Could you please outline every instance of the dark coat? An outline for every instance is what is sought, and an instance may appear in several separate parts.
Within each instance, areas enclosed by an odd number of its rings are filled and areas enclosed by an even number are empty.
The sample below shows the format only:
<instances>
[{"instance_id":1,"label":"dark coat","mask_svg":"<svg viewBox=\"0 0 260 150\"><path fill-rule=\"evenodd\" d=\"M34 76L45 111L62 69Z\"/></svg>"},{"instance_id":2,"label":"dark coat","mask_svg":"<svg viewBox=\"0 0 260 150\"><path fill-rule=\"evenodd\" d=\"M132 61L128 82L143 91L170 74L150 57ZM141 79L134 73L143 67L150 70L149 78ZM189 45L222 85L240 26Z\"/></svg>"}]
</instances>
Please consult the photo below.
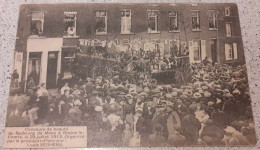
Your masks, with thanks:
<instances>
[{"instance_id":1,"label":"dark coat","mask_svg":"<svg viewBox=\"0 0 260 150\"><path fill-rule=\"evenodd\" d=\"M168 113L164 111L164 112L159 113L161 114L157 114L155 113L151 122L153 126L157 124L160 124L162 127L162 135L166 138L168 137L167 124L167 120L169 115Z\"/></svg>"},{"instance_id":2,"label":"dark coat","mask_svg":"<svg viewBox=\"0 0 260 150\"><path fill-rule=\"evenodd\" d=\"M183 134L185 137L187 141L187 144L192 145L198 144L197 143L197 141L199 137L199 131L201 127L201 123L199 121L194 115L190 114L187 115L183 118L182 123Z\"/></svg>"},{"instance_id":3,"label":"dark coat","mask_svg":"<svg viewBox=\"0 0 260 150\"><path fill-rule=\"evenodd\" d=\"M165 137L163 137L163 136L156 133L153 133L155 134L151 134L148 138L148 142L147 140L148 144L148 146L154 147L158 147L163 146L164 143L165 145L166 141Z\"/></svg>"},{"instance_id":4,"label":"dark coat","mask_svg":"<svg viewBox=\"0 0 260 150\"><path fill-rule=\"evenodd\" d=\"M143 124L144 122L144 118L142 117L140 117L137 122L136 125L136 131L139 132L139 133L141 136L144 132L144 128Z\"/></svg>"},{"instance_id":5,"label":"dark coat","mask_svg":"<svg viewBox=\"0 0 260 150\"><path fill-rule=\"evenodd\" d=\"M220 145L225 133L224 130L218 127L214 126L205 126L202 131L201 136L202 140L208 145Z\"/></svg>"},{"instance_id":6,"label":"dark coat","mask_svg":"<svg viewBox=\"0 0 260 150\"><path fill-rule=\"evenodd\" d=\"M128 114L132 113L134 116L135 108L135 104L134 103L132 104L128 104L124 105L123 109L124 107L123 112L123 120L125 120L127 114Z\"/></svg>"},{"instance_id":7,"label":"dark coat","mask_svg":"<svg viewBox=\"0 0 260 150\"><path fill-rule=\"evenodd\" d=\"M89 82L85 84L86 88L86 90L87 94L91 94L94 90L95 89L95 85L91 82Z\"/></svg>"},{"instance_id":8,"label":"dark coat","mask_svg":"<svg viewBox=\"0 0 260 150\"><path fill-rule=\"evenodd\" d=\"M59 76L57 80L57 85L59 91L64 85L64 83L61 76Z\"/></svg>"},{"instance_id":9,"label":"dark coat","mask_svg":"<svg viewBox=\"0 0 260 150\"><path fill-rule=\"evenodd\" d=\"M146 103L144 106L143 115L143 117L145 121L144 122L145 132L146 132L150 134L152 133L153 127L152 120L156 110L154 109L156 108L152 108L149 110L148 111L148 107Z\"/></svg>"},{"instance_id":10,"label":"dark coat","mask_svg":"<svg viewBox=\"0 0 260 150\"><path fill-rule=\"evenodd\" d=\"M66 104L62 104L61 107L61 112L60 113L62 119L63 117L63 119L68 116L69 110L73 107L68 103L64 103Z\"/></svg>"}]
</instances>

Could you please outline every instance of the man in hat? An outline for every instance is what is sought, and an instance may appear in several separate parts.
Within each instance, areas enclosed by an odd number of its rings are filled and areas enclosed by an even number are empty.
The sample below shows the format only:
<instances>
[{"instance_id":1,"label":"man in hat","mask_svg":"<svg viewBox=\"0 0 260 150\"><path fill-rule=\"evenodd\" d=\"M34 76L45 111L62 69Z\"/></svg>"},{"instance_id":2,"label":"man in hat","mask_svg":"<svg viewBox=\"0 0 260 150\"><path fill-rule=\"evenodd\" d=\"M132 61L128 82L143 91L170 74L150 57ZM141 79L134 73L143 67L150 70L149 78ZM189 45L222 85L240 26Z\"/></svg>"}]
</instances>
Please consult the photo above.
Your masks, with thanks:
<instances>
[{"instance_id":1,"label":"man in hat","mask_svg":"<svg viewBox=\"0 0 260 150\"><path fill-rule=\"evenodd\" d=\"M15 69L12 75L12 87L14 88L18 88L19 86L19 85L18 78L19 80L19 75L17 71L17 69Z\"/></svg>"},{"instance_id":2,"label":"man in hat","mask_svg":"<svg viewBox=\"0 0 260 150\"><path fill-rule=\"evenodd\" d=\"M47 112L49 108L47 107L49 107L48 98L48 92L45 87L45 83L42 83L40 87L37 91L38 100L36 100L38 104L39 109L38 112L39 119L45 119Z\"/></svg>"},{"instance_id":3,"label":"man in hat","mask_svg":"<svg viewBox=\"0 0 260 150\"><path fill-rule=\"evenodd\" d=\"M159 119L163 128L162 133L162 135L166 138L168 138L169 134L169 132L173 133L173 130L180 130L181 126L181 123L179 115L178 116L177 112L173 111L174 103L170 102L171 101L162 100L163 105L165 105L165 109L162 114L161 118Z\"/></svg>"},{"instance_id":4,"label":"man in hat","mask_svg":"<svg viewBox=\"0 0 260 150\"><path fill-rule=\"evenodd\" d=\"M163 134L166 138L167 134L167 130L166 123L167 125L166 116L167 118L166 114L167 116L166 107L166 100L161 100L161 102L156 106L156 110L153 117L151 121L152 121L152 125L154 126L156 124L161 124L161 125L163 128ZM166 133L165 131L166 129Z\"/></svg>"},{"instance_id":5,"label":"man in hat","mask_svg":"<svg viewBox=\"0 0 260 150\"><path fill-rule=\"evenodd\" d=\"M27 87L26 91L28 92L26 92L28 96L30 96L34 95L35 87L36 89L36 84L32 77L29 77L29 79L26 86L27 86Z\"/></svg>"},{"instance_id":6,"label":"man in hat","mask_svg":"<svg viewBox=\"0 0 260 150\"><path fill-rule=\"evenodd\" d=\"M187 144L190 145L196 145L199 137L199 131L201 128L201 124L197 118L195 117L195 113L194 115L196 109L195 108L193 109L194 108L189 108L189 113L191 113L187 115L183 118L182 123L183 134L185 137L187 141Z\"/></svg>"},{"instance_id":7,"label":"man in hat","mask_svg":"<svg viewBox=\"0 0 260 150\"><path fill-rule=\"evenodd\" d=\"M62 78L63 80L63 74L59 73L58 76L57 83L58 91L59 93L61 89L64 84Z\"/></svg>"},{"instance_id":8,"label":"man in hat","mask_svg":"<svg viewBox=\"0 0 260 150\"><path fill-rule=\"evenodd\" d=\"M95 83L94 85L91 81L91 78L87 78L86 81L87 79L87 83L85 85L87 93L87 94L91 94L95 89Z\"/></svg>"},{"instance_id":9,"label":"man in hat","mask_svg":"<svg viewBox=\"0 0 260 150\"><path fill-rule=\"evenodd\" d=\"M66 125L71 126L69 125L74 126L80 126L82 122L81 123L82 112L79 108L82 104L80 100L78 100L78 99L74 101L73 106L73 107L69 109L68 115L66 119L65 118L66 122Z\"/></svg>"},{"instance_id":10,"label":"man in hat","mask_svg":"<svg viewBox=\"0 0 260 150\"><path fill-rule=\"evenodd\" d=\"M223 139L222 140L223 143L228 146L241 145L250 145L250 143L244 135L233 127L232 126L228 126L223 130L225 131L225 135Z\"/></svg>"},{"instance_id":11,"label":"man in hat","mask_svg":"<svg viewBox=\"0 0 260 150\"><path fill-rule=\"evenodd\" d=\"M204 127L200 136L200 138L205 144L210 146L215 145L219 145L223 144L222 141L223 138L225 133L223 129L217 126L213 126L215 125L211 123L210 122L209 120L206 124L206 126Z\"/></svg>"},{"instance_id":12,"label":"man in hat","mask_svg":"<svg viewBox=\"0 0 260 150\"><path fill-rule=\"evenodd\" d=\"M142 112L143 112L144 103L140 95L137 95L137 98L135 108L135 112L139 110Z\"/></svg>"},{"instance_id":13,"label":"man in hat","mask_svg":"<svg viewBox=\"0 0 260 150\"><path fill-rule=\"evenodd\" d=\"M70 97L67 95L63 95L62 99L61 100L58 105L58 111L61 119L59 123L58 121L58 125L64 125L63 123L65 122L65 118L68 117L69 110L73 107L73 98L72 94ZM67 91L68 90L65 90L65 94Z\"/></svg>"},{"instance_id":14,"label":"man in hat","mask_svg":"<svg viewBox=\"0 0 260 150\"><path fill-rule=\"evenodd\" d=\"M226 97L223 99L226 99L223 104L222 109L226 115L226 122L227 124L233 121L234 118L233 117L235 114L234 115L235 111L234 113L235 107L235 102L233 98L231 96L230 98Z\"/></svg>"},{"instance_id":15,"label":"man in hat","mask_svg":"<svg viewBox=\"0 0 260 150\"><path fill-rule=\"evenodd\" d=\"M174 130L175 130L179 131L181 127L181 120L177 112L173 110L174 108L174 103L170 101L168 101L167 104L166 110L168 115L167 122L167 126L169 134Z\"/></svg>"},{"instance_id":16,"label":"man in hat","mask_svg":"<svg viewBox=\"0 0 260 150\"><path fill-rule=\"evenodd\" d=\"M126 103L124 95L119 95L121 96L118 96L115 103L114 104L116 107L117 113L116 114L120 116L122 119L124 116L124 110L123 109Z\"/></svg>"},{"instance_id":17,"label":"man in hat","mask_svg":"<svg viewBox=\"0 0 260 150\"><path fill-rule=\"evenodd\" d=\"M144 124L143 122L144 129L144 133L142 137L141 136L143 143L144 144L146 144L146 141L149 135L152 134L153 127L152 122L151 122L155 112L156 111L155 108L152 103L153 103L151 98L147 98L146 102L144 104L143 112ZM141 145L143 146L147 146L147 145Z\"/></svg>"},{"instance_id":18,"label":"man in hat","mask_svg":"<svg viewBox=\"0 0 260 150\"><path fill-rule=\"evenodd\" d=\"M124 106L123 111L123 120L125 120L127 115L131 115L130 114L134 115L135 109L135 105L133 100L133 96L131 94L127 94L126 96L127 102Z\"/></svg>"},{"instance_id":19,"label":"man in hat","mask_svg":"<svg viewBox=\"0 0 260 150\"><path fill-rule=\"evenodd\" d=\"M174 103L170 101L167 103L167 107L166 110L169 115L168 114L167 123L168 138L168 143L173 146L183 146L185 144L186 140L186 138L182 135L180 134L181 126L181 120L177 112L175 111L174 110Z\"/></svg>"},{"instance_id":20,"label":"man in hat","mask_svg":"<svg viewBox=\"0 0 260 150\"><path fill-rule=\"evenodd\" d=\"M63 87L62 87L60 91L62 96L63 95L66 93L63 91L67 90L70 91L70 88L68 83L65 83Z\"/></svg>"},{"instance_id":21,"label":"man in hat","mask_svg":"<svg viewBox=\"0 0 260 150\"><path fill-rule=\"evenodd\" d=\"M163 127L162 128L161 124L158 123L154 125L154 133L149 136L147 142L148 140L147 144L148 142L148 146L155 147L159 147L166 143L166 141L165 137L161 135L161 134Z\"/></svg>"},{"instance_id":22,"label":"man in hat","mask_svg":"<svg viewBox=\"0 0 260 150\"><path fill-rule=\"evenodd\" d=\"M152 105L155 109L156 107L160 102L159 96L157 95L153 95L152 97L153 97L152 101Z\"/></svg>"},{"instance_id":23,"label":"man in hat","mask_svg":"<svg viewBox=\"0 0 260 150\"><path fill-rule=\"evenodd\" d=\"M137 110L135 113L135 115L133 117L133 127L134 131L133 129L134 135L137 131L141 136L142 137L144 133L144 128L143 124L144 122L144 118L142 116L142 112L141 110ZM142 139L141 138L141 143L143 143Z\"/></svg>"}]
</instances>

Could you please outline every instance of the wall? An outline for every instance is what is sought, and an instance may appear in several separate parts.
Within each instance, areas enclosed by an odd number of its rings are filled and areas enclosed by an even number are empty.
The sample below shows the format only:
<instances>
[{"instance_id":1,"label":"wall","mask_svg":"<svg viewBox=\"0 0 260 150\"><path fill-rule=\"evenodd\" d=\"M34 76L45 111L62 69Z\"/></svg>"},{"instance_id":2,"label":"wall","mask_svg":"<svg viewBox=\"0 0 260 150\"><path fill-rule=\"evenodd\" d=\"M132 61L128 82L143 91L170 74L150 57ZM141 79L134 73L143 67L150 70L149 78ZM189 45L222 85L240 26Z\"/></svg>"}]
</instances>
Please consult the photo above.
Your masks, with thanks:
<instances>
[{"instance_id":1,"label":"wall","mask_svg":"<svg viewBox=\"0 0 260 150\"><path fill-rule=\"evenodd\" d=\"M61 64L61 49L63 41L63 39L61 38L45 38L47 39L41 38L43 39L28 39L27 46L27 56L26 69L25 81L27 78L28 63L29 53L32 52L41 52L41 60L40 79L40 83L46 83L47 77L48 56L48 52L53 51L58 51L58 62L56 79L60 72Z\"/></svg>"},{"instance_id":2,"label":"wall","mask_svg":"<svg viewBox=\"0 0 260 150\"><path fill-rule=\"evenodd\" d=\"M149 4L116 4L111 3L109 4L100 4L102 3L94 4L71 4L67 3L63 4L43 4L39 5L35 4L22 4L20 8L16 45L15 51L26 52L27 40L30 35L30 31L31 11L40 11L44 12L44 29L43 36L49 38L62 38L64 34L65 25L63 21L64 17L64 11L77 11L77 34L80 39L89 39L112 40L116 38L120 40L125 39L138 39L142 40L145 39L149 40L154 39L177 39L188 42L195 39L206 40L206 52L208 57L211 57L210 39L215 37L218 41L217 48L217 57L218 63L244 62L244 52L243 48L238 14L238 10L236 4L227 3L223 4L219 3L213 5L205 3L201 3L197 6L193 6L190 4L178 4L175 6L170 6L170 4L164 3L157 6ZM95 12L98 10L106 10L108 17L108 35L95 35L94 29L95 25ZM124 9L131 9L132 13L132 33L134 34L124 35L120 34L121 28L121 15L120 11ZM158 19L158 28L161 33L155 34L151 34L147 33L148 22L147 19L147 9L159 10L160 12ZM238 42L238 60L234 61L225 61L224 46L226 42ZM168 12L171 10L175 10L179 12L178 24L180 32L174 33L169 33L169 19ZM218 10L218 31L210 31L208 23L208 10ZM191 10L200 10L200 31L195 32L191 30ZM232 22L233 32L233 37L226 37L225 22ZM225 17L224 12L226 6L231 7L231 17ZM25 69L22 70L22 79L24 79ZM25 59L23 61L23 69L26 65ZM28 54L24 53L23 58L26 58ZM169 46L165 45L165 49L168 50ZM186 28L186 34L184 33Z\"/></svg>"},{"instance_id":3,"label":"wall","mask_svg":"<svg viewBox=\"0 0 260 150\"><path fill-rule=\"evenodd\" d=\"M221 39L225 37L225 22L233 21L233 27L234 38L241 39L241 33L239 23L237 7L235 4L228 3L224 4L216 4L212 5L204 3L198 4L198 6L193 6L190 4L178 4L175 6L170 6L170 4L164 3L157 6L142 3L137 5L133 4L65 4L43 4L39 5L33 4L27 4L21 5L20 12L20 17L17 35L20 38L17 40L16 49L18 51L25 51L26 47L26 40L30 34L30 13L33 11L41 11L45 13L44 28L44 36L49 38L58 37L63 37L65 28L63 20L64 16L64 11L77 11L77 35L82 39L90 39L111 40L116 38L121 39L172 39L179 39L183 41L190 41L194 39L201 39L206 41L207 56L211 58L210 41L211 38L219 38L218 48L220 52L218 52L218 62L225 62L222 58L223 49L220 48L224 45ZM94 29L95 25L95 10L106 10L108 17L108 35L95 35ZM132 35L124 35L120 34L121 28L121 16L120 11L123 9L131 9L132 13ZM147 28L148 24L147 17L147 9L152 9L161 11L158 17L158 26L160 33L158 34L147 34ZM169 33L169 19L168 12L171 10L177 10L179 13L179 25L180 33ZM210 31L208 25L208 10L218 10L218 31ZM195 32L191 30L191 10L200 10L200 31ZM231 17L224 17L224 11L226 6L231 7ZM238 48L240 49L239 53L243 52L243 48ZM186 32L187 36L185 36L185 31L184 26L186 26ZM186 22L183 24L180 22ZM230 40L233 37L229 37ZM243 56L239 56L241 59Z\"/></svg>"}]
</instances>

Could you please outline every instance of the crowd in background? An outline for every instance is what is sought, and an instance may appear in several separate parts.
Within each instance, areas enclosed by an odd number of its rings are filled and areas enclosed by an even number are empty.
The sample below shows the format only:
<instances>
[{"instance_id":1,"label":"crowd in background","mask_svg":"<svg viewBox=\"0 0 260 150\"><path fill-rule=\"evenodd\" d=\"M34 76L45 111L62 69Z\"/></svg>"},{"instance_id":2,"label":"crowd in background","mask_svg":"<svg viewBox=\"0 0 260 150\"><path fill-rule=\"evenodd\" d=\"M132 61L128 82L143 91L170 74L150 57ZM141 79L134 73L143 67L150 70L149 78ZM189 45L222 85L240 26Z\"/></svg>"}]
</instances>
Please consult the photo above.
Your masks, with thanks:
<instances>
[{"instance_id":1,"label":"crowd in background","mask_svg":"<svg viewBox=\"0 0 260 150\"><path fill-rule=\"evenodd\" d=\"M7 126L88 126L88 145L96 147L117 146L162 146L213 145L248 145L256 143L253 118L250 104L251 100L249 94L247 75L245 65L241 66L232 66L228 65L212 64L205 60L204 62L190 65L191 73L191 82L184 84L160 84L148 74L144 73L138 74L138 78L131 82L127 79L115 75L80 78L69 83L63 80L61 75L58 80L58 88L57 92L50 94L45 88L44 83L40 87L27 89L28 99L26 104L18 107L13 105L8 108L15 111L9 111L7 118ZM29 86L36 86L29 82Z\"/></svg>"}]
</instances>

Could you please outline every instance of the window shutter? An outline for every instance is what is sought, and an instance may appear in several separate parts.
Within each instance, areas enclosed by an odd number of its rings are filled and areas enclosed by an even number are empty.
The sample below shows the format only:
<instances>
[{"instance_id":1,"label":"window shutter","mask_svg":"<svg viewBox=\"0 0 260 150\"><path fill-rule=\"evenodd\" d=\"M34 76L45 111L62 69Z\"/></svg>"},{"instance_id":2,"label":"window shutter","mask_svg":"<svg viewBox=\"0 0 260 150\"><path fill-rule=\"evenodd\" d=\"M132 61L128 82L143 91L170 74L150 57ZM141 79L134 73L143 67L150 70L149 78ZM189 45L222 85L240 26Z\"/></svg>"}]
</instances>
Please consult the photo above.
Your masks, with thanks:
<instances>
[{"instance_id":1,"label":"window shutter","mask_svg":"<svg viewBox=\"0 0 260 150\"><path fill-rule=\"evenodd\" d=\"M229 48L228 44L225 44L225 60L229 60Z\"/></svg>"},{"instance_id":2,"label":"window shutter","mask_svg":"<svg viewBox=\"0 0 260 150\"><path fill-rule=\"evenodd\" d=\"M40 33L42 35L43 35L44 25L44 13L42 13L42 29Z\"/></svg>"},{"instance_id":3,"label":"window shutter","mask_svg":"<svg viewBox=\"0 0 260 150\"><path fill-rule=\"evenodd\" d=\"M189 41L189 55L190 63L193 63L194 62L194 58L193 45L193 41Z\"/></svg>"},{"instance_id":4,"label":"window shutter","mask_svg":"<svg viewBox=\"0 0 260 150\"><path fill-rule=\"evenodd\" d=\"M201 40L201 60L204 60L206 56L206 41L205 40Z\"/></svg>"},{"instance_id":5,"label":"window shutter","mask_svg":"<svg viewBox=\"0 0 260 150\"><path fill-rule=\"evenodd\" d=\"M234 59L238 59L237 48L237 43L233 43L233 49Z\"/></svg>"}]
</instances>

